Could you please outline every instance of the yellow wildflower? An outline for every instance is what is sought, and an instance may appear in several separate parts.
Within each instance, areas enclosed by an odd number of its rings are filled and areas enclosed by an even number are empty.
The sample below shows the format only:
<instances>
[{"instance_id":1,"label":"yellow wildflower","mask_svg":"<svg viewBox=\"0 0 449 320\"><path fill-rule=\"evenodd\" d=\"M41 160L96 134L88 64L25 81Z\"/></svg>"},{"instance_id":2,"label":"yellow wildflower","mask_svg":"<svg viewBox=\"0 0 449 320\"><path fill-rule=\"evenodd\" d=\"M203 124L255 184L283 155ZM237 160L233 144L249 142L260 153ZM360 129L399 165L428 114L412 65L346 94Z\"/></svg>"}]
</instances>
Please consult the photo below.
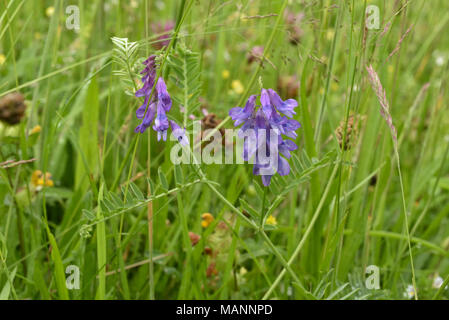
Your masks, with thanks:
<instances>
[{"instance_id":1,"label":"yellow wildflower","mask_svg":"<svg viewBox=\"0 0 449 320\"><path fill-rule=\"evenodd\" d=\"M6 60L6 58L4 54L0 54L0 66L4 64Z\"/></svg>"},{"instance_id":2,"label":"yellow wildflower","mask_svg":"<svg viewBox=\"0 0 449 320\"><path fill-rule=\"evenodd\" d=\"M214 219L214 217L209 213L205 213L201 216L202 218L201 225L203 228L207 228Z\"/></svg>"},{"instance_id":3,"label":"yellow wildflower","mask_svg":"<svg viewBox=\"0 0 449 320\"><path fill-rule=\"evenodd\" d=\"M277 219L272 215L270 215L266 220L265 224L268 225L276 226L277 224Z\"/></svg>"},{"instance_id":4,"label":"yellow wildflower","mask_svg":"<svg viewBox=\"0 0 449 320\"><path fill-rule=\"evenodd\" d=\"M42 131L40 130L42 129L40 125L35 125L37 126L34 126L30 132L30 135L36 134Z\"/></svg>"},{"instance_id":5,"label":"yellow wildflower","mask_svg":"<svg viewBox=\"0 0 449 320\"><path fill-rule=\"evenodd\" d=\"M231 86L235 93L240 94L242 94L244 92L244 88L240 80L233 80L231 84Z\"/></svg>"},{"instance_id":6,"label":"yellow wildflower","mask_svg":"<svg viewBox=\"0 0 449 320\"><path fill-rule=\"evenodd\" d=\"M31 178L31 182L38 190L40 189L44 186L50 187L54 186L54 182L53 182L51 174L48 172L45 173L45 178L41 170L35 170L32 175Z\"/></svg>"},{"instance_id":7,"label":"yellow wildflower","mask_svg":"<svg viewBox=\"0 0 449 320\"><path fill-rule=\"evenodd\" d=\"M241 267L239 272L241 276L245 276L243 275L247 274L248 270L244 267Z\"/></svg>"},{"instance_id":8,"label":"yellow wildflower","mask_svg":"<svg viewBox=\"0 0 449 320\"><path fill-rule=\"evenodd\" d=\"M229 71L225 69L225 70L222 71L222 75L223 79L228 79L230 75L230 72Z\"/></svg>"},{"instance_id":9,"label":"yellow wildflower","mask_svg":"<svg viewBox=\"0 0 449 320\"><path fill-rule=\"evenodd\" d=\"M49 18L50 17L54 14L55 10L56 9L52 6L51 6L47 8L46 10L46 14Z\"/></svg>"}]
</instances>

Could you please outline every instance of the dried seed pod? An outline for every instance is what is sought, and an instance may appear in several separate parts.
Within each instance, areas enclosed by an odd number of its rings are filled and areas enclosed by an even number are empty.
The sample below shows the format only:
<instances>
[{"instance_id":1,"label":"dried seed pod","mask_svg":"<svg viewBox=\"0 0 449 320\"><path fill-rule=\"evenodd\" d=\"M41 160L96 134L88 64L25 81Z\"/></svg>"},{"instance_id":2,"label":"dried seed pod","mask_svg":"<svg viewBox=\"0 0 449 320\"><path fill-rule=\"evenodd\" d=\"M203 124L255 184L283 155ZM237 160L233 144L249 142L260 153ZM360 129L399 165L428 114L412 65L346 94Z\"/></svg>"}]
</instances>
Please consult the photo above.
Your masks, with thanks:
<instances>
[{"instance_id":1,"label":"dried seed pod","mask_svg":"<svg viewBox=\"0 0 449 320\"><path fill-rule=\"evenodd\" d=\"M252 48L248 54L247 60L248 64L252 64L251 63L256 61L260 61L263 56L264 50L264 46L256 46Z\"/></svg>"},{"instance_id":2,"label":"dried seed pod","mask_svg":"<svg viewBox=\"0 0 449 320\"><path fill-rule=\"evenodd\" d=\"M206 273L206 275L208 278L214 275L218 275L218 270L216 268L216 264L215 262L211 262L207 268Z\"/></svg>"},{"instance_id":3,"label":"dried seed pod","mask_svg":"<svg viewBox=\"0 0 449 320\"><path fill-rule=\"evenodd\" d=\"M301 23L305 16L303 12L297 14L290 11L286 11L284 16L290 43L294 45L298 45L300 41L304 33L304 32L301 26Z\"/></svg>"},{"instance_id":4,"label":"dried seed pod","mask_svg":"<svg viewBox=\"0 0 449 320\"><path fill-rule=\"evenodd\" d=\"M203 137L204 139L207 135L206 130L210 130L216 128L221 122L222 121L218 119L214 113L209 113L201 120L203 133ZM223 128L220 128L218 131L220 132L222 139L222 143L224 146L225 141L224 136L225 138L225 132ZM205 141L204 146L210 143L211 142Z\"/></svg>"},{"instance_id":5,"label":"dried seed pod","mask_svg":"<svg viewBox=\"0 0 449 320\"><path fill-rule=\"evenodd\" d=\"M201 236L193 232L189 231L189 233L188 233L192 246L194 246L200 241L201 237Z\"/></svg>"},{"instance_id":6,"label":"dried seed pod","mask_svg":"<svg viewBox=\"0 0 449 320\"><path fill-rule=\"evenodd\" d=\"M282 76L278 79L277 88L281 95L289 99L295 99L299 96L298 95L300 84L300 82L295 74L291 76Z\"/></svg>"},{"instance_id":7,"label":"dried seed pod","mask_svg":"<svg viewBox=\"0 0 449 320\"><path fill-rule=\"evenodd\" d=\"M213 129L217 127L221 122L222 121L218 119L214 113L209 113L209 114L205 116L202 120L203 129L205 130L209 129ZM220 128L219 130L223 135L224 133L224 132L222 128Z\"/></svg>"},{"instance_id":8,"label":"dried seed pod","mask_svg":"<svg viewBox=\"0 0 449 320\"><path fill-rule=\"evenodd\" d=\"M157 50L167 47L170 42L171 38L171 36L170 32L174 29L175 23L172 21L167 21L167 22L163 24L159 22L157 23L153 23L151 26L152 32L159 35L154 43L152 43L152 46Z\"/></svg>"},{"instance_id":9,"label":"dried seed pod","mask_svg":"<svg viewBox=\"0 0 449 320\"><path fill-rule=\"evenodd\" d=\"M204 250L204 254L205 254L212 257L213 255L213 250L209 247L205 247Z\"/></svg>"},{"instance_id":10,"label":"dried seed pod","mask_svg":"<svg viewBox=\"0 0 449 320\"><path fill-rule=\"evenodd\" d=\"M346 131L346 136L345 133L345 120L342 120L339 125L335 131L336 136L339 143L340 147L341 148L345 150L350 150L352 146L352 143L357 135L358 132L359 118L358 116L350 115L347 122Z\"/></svg>"},{"instance_id":11,"label":"dried seed pod","mask_svg":"<svg viewBox=\"0 0 449 320\"><path fill-rule=\"evenodd\" d=\"M0 120L10 125L14 125L19 123L25 114L26 106L23 95L17 92L6 95L0 101Z\"/></svg>"},{"instance_id":12,"label":"dried seed pod","mask_svg":"<svg viewBox=\"0 0 449 320\"><path fill-rule=\"evenodd\" d=\"M369 185L371 186L375 186L377 183L377 175L373 175L370 180L370 181Z\"/></svg>"}]
</instances>

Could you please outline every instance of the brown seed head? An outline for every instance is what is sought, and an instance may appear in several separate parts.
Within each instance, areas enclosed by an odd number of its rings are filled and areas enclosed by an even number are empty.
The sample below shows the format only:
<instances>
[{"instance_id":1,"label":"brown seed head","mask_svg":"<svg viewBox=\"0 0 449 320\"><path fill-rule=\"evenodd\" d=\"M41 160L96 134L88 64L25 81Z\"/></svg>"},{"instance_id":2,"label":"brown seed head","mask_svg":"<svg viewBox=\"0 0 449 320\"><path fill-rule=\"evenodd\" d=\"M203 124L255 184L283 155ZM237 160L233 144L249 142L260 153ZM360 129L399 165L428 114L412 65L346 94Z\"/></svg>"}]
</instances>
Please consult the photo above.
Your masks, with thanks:
<instances>
[{"instance_id":1,"label":"brown seed head","mask_svg":"<svg viewBox=\"0 0 449 320\"><path fill-rule=\"evenodd\" d=\"M350 150L352 146L352 143L357 135L358 130L359 118L358 116L350 115L347 122L346 131L346 135L345 132L345 120L341 121L339 126L335 131L336 136L341 148L345 147L344 148L344 150Z\"/></svg>"},{"instance_id":2,"label":"brown seed head","mask_svg":"<svg viewBox=\"0 0 449 320\"><path fill-rule=\"evenodd\" d=\"M0 120L10 125L14 125L19 123L25 114L26 106L23 95L17 92L11 93L7 95L0 99Z\"/></svg>"}]
</instances>

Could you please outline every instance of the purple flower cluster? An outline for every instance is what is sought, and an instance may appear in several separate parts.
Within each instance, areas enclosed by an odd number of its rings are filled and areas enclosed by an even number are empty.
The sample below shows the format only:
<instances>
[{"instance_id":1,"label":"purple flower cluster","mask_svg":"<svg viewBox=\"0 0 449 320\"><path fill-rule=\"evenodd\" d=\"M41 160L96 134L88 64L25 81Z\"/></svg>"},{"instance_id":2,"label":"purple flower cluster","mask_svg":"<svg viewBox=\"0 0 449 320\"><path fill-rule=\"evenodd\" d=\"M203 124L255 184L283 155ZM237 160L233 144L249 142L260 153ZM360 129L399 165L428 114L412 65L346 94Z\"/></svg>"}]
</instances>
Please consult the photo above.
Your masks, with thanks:
<instances>
[{"instance_id":1,"label":"purple flower cluster","mask_svg":"<svg viewBox=\"0 0 449 320\"><path fill-rule=\"evenodd\" d=\"M229 111L229 115L235 121L234 126L244 125L239 129L239 137L244 139L243 160L248 161L254 157L253 175L261 175L262 181L265 186L269 185L271 181L271 177L276 173L282 176L288 175L290 171L290 167L288 162L285 158L291 158L290 152L298 148L294 142L283 137L284 136L295 139L297 137L296 130L301 126L298 121L291 119L295 113L294 108L298 106L297 101L290 99L283 101L277 93L272 89L262 89L260 96L261 107L256 107L256 95L250 96L244 108L238 107L233 108ZM273 159L275 161L267 161L266 158Z\"/></svg>"},{"instance_id":2,"label":"purple flower cluster","mask_svg":"<svg viewBox=\"0 0 449 320\"><path fill-rule=\"evenodd\" d=\"M163 78L159 77L156 84L155 93L152 93L156 76L156 65L155 60L156 56L152 55L148 59L144 61L145 69L140 73L143 74L142 81L144 86L135 93L135 97L145 97L144 103L137 109L136 113L137 119L143 119L141 123L135 128L135 132L143 133L154 121L153 130L157 132L158 141L162 138L165 142L167 135L167 130L170 127L174 135L181 144L185 145L189 143L189 141L185 133L185 130L180 128L180 126L173 121L168 119L166 113L171 109L172 101Z\"/></svg>"}]
</instances>

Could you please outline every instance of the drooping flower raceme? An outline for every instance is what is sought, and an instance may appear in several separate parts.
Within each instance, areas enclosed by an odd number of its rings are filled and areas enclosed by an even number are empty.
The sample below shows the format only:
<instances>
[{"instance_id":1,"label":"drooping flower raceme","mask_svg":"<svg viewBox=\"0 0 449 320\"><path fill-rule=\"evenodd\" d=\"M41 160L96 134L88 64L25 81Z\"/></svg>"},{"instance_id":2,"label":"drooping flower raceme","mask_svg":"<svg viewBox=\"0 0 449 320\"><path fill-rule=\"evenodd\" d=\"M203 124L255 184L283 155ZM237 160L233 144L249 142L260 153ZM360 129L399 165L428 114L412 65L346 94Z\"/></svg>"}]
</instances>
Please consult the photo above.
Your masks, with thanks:
<instances>
[{"instance_id":1,"label":"drooping flower raceme","mask_svg":"<svg viewBox=\"0 0 449 320\"><path fill-rule=\"evenodd\" d=\"M271 181L271 177L276 173L280 175L288 175L290 171L290 167L286 159L291 157L290 152L298 148L294 142L284 137L297 138L296 130L300 127L300 123L292 118L295 113L294 108L298 106L297 101L290 99L284 101L280 97L273 89L261 89L260 100L261 106L256 106L257 95L253 95L249 97L244 108L238 107L232 108L228 113L234 121L235 126L243 125L240 129L238 134L240 138L244 139L243 150L243 157L244 161L254 161L253 174L257 175L261 175L262 181L265 186L269 185Z\"/></svg>"},{"instance_id":2,"label":"drooping flower raceme","mask_svg":"<svg viewBox=\"0 0 449 320\"><path fill-rule=\"evenodd\" d=\"M135 97L145 97L144 103L137 109L136 114L137 118L142 120L141 124L135 128L135 132L143 133L154 121L153 130L157 132L158 141L162 138L165 142L167 135L167 130L170 127L174 135L181 144L185 145L189 143L184 129L182 129L172 120L168 120L166 113L170 111L172 105L172 101L167 89L164 79L161 76L157 81L155 88L155 92L151 92L154 86L156 75L156 69L155 56L153 55L144 61L145 69L140 73L143 74L142 81L144 86L135 93Z\"/></svg>"},{"instance_id":3,"label":"drooping flower raceme","mask_svg":"<svg viewBox=\"0 0 449 320\"><path fill-rule=\"evenodd\" d=\"M144 96L148 99L150 96L152 88L153 88L156 76L156 55L152 55L142 63L145 65L145 69L140 72L143 76L141 79L143 86L142 88L136 91L135 96L138 97L144 97ZM145 104L149 102L147 100L146 99Z\"/></svg>"}]
</instances>

